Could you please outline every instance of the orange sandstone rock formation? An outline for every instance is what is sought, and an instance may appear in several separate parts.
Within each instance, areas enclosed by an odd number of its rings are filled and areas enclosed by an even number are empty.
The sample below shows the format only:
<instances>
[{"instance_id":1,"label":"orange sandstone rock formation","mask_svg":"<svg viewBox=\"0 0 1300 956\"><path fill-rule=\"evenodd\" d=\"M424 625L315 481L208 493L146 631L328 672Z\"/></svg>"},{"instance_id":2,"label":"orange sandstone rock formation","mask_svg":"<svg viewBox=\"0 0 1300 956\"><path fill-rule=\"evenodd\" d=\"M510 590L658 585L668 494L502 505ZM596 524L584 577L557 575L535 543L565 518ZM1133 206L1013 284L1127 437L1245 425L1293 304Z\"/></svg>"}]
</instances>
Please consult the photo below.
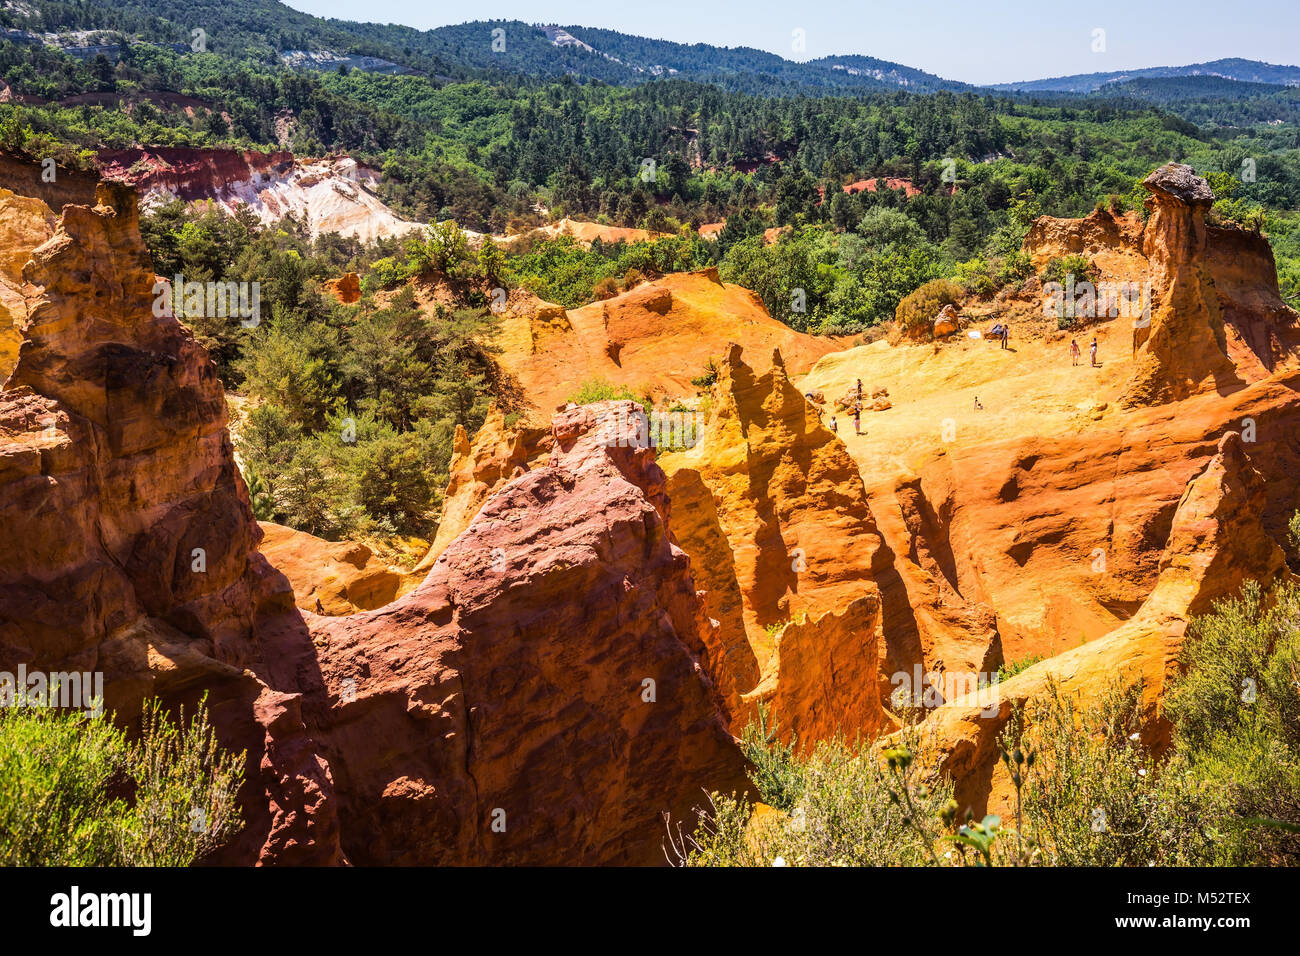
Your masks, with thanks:
<instances>
[{"instance_id":1,"label":"orange sandstone rock formation","mask_svg":"<svg viewBox=\"0 0 1300 956\"><path fill-rule=\"evenodd\" d=\"M1199 392L1229 393L1284 368L1300 368L1300 328L1295 314L1279 299L1273 253L1261 235L1237 228L1207 226L1204 217L1214 197L1206 182L1185 165L1169 164L1147 176L1149 218L1145 224L1134 214L1120 216L1099 209L1080 221L1040 217L1026 236L1024 248L1040 272L1050 260L1069 254L1084 254L1100 272L1100 280L1131 282L1152 289L1150 314L1131 320L1135 366L1131 380L1118 400L1125 405L1145 405L1181 400Z\"/></svg>"},{"instance_id":2,"label":"orange sandstone rock formation","mask_svg":"<svg viewBox=\"0 0 1300 956\"><path fill-rule=\"evenodd\" d=\"M996 687L996 699L965 697L934 710L921 729L947 754L943 769L955 780L958 802L980 814L988 806L1005 809L1011 788L998 758L998 738L1013 710L1047 691L1049 679L1054 679L1065 694L1096 700L1114 683L1140 683L1145 743L1159 750L1168 743L1168 724L1162 719L1160 705L1166 681L1175 670L1182 639L1190 616L1207 612L1215 600L1235 595L1246 580L1257 580L1266 587L1288 574L1281 549L1260 523L1266 500L1264 477L1253 467L1239 433L1229 432L1220 439L1214 457L1188 484L1173 516L1155 587L1132 618L1107 635L1031 667Z\"/></svg>"},{"instance_id":3,"label":"orange sandstone rock formation","mask_svg":"<svg viewBox=\"0 0 1300 956\"><path fill-rule=\"evenodd\" d=\"M737 730L752 716L752 703L771 701L783 730L808 743L837 734L872 733L887 722L878 698L876 648L880 611L874 575L879 566L881 543L856 466L837 437L822 424L819 413L791 383L780 353L774 351L772 369L759 377L742 361L740 347L732 344L719 367L711 415L693 449L664 457L674 511L674 529L685 549L695 558L710 615L720 622L722 649L712 668L729 701ZM772 634L784 625L779 653Z\"/></svg>"},{"instance_id":4,"label":"orange sandstone rock formation","mask_svg":"<svg viewBox=\"0 0 1300 956\"><path fill-rule=\"evenodd\" d=\"M779 348L794 374L806 372L817 359L841 346L836 340L799 333L771 317L756 294L720 281L715 268L675 275L641 285L616 297L569 311L540 301L503 312L500 365L519 382L526 398L541 412L540 419L579 390L583 383L596 379L627 388L639 396L649 391L655 399L695 394L691 379L701 376L710 360L719 361L731 341L755 352Z\"/></svg>"},{"instance_id":5,"label":"orange sandstone rock formation","mask_svg":"<svg viewBox=\"0 0 1300 956\"><path fill-rule=\"evenodd\" d=\"M663 811L682 818L703 799L701 788L744 788L744 761L724 727L719 695L701 665L717 639L691 575L690 559L671 539L664 477L643 440L612 432L595 409L577 409L556 419L550 462L504 483L442 555L420 589L380 609L344 617L322 617L296 608L288 581L256 550L260 538L224 425L225 406L215 366L178 321L153 315L153 277L139 233L133 192L105 185L94 208L70 206L24 270L25 310L18 363L0 395L0 524L12 546L0 554L0 668L103 671L107 707L128 724L147 695L189 708L206 693L220 744L247 755L243 831L214 861L269 864L413 862L650 863L662 860Z\"/></svg>"},{"instance_id":6,"label":"orange sandstone rock formation","mask_svg":"<svg viewBox=\"0 0 1300 956\"><path fill-rule=\"evenodd\" d=\"M870 593L855 599L842 612L829 611L787 624L765 665L759 686L743 696L745 718L754 719L759 703L769 708L779 736L787 741L793 735L802 751L820 741L841 737L850 744L870 742L879 734L896 728L896 721L883 709L879 693L875 633L879 624L879 597Z\"/></svg>"},{"instance_id":7,"label":"orange sandstone rock formation","mask_svg":"<svg viewBox=\"0 0 1300 956\"><path fill-rule=\"evenodd\" d=\"M54 234L55 215L42 200L17 195L8 189L0 188L0 377L8 376L16 362L21 336L18 326L25 318L22 270L34 250Z\"/></svg>"},{"instance_id":8,"label":"orange sandstone rock formation","mask_svg":"<svg viewBox=\"0 0 1300 956\"><path fill-rule=\"evenodd\" d=\"M643 437L626 428L631 402L577 408L555 417L550 462L510 480L489 498L467 529L446 548L419 589L380 610L345 618L309 618L316 656L275 655L274 671L306 681L309 721L336 771L346 849L353 860L366 863L652 863L663 859L664 810L680 819L702 800L701 790L744 788L743 760L722 723L718 697L701 666L712 630L694 586L690 559L671 539L664 477Z\"/></svg>"},{"instance_id":9,"label":"orange sandstone rock formation","mask_svg":"<svg viewBox=\"0 0 1300 956\"><path fill-rule=\"evenodd\" d=\"M214 363L175 318L152 314L154 272L139 235L135 195L124 187L101 186L95 207L67 205L52 237L33 251L24 271L25 306L19 358L0 395L0 520L10 545L0 556L0 666L12 671L21 662L31 670L103 672L105 705L127 723L137 716L144 696L159 696L167 706L189 705L207 693L215 728L224 746L248 754L241 797L247 825L222 857L230 862L329 863L341 861L332 780L300 718L295 694L273 692L257 673L256 616L292 606L286 585L255 550L259 535L225 428L225 403Z\"/></svg>"},{"instance_id":10,"label":"orange sandstone rock formation","mask_svg":"<svg viewBox=\"0 0 1300 956\"><path fill-rule=\"evenodd\" d=\"M263 534L260 551L293 585L295 603L301 609L334 616L376 609L392 601L397 595L404 576L376 559L368 547L356 542L330 542L301 531L268 522L258 522Z\"/></svg>"},{"instance_id":11,"label":"orange sandstone rock formation","mask_svg":"<svg viewBox=\"0 0 1300 956\"><path fill-rule=\"evenodd\" d=\"M1263 521L1273 536L1283 537L1298 494L1300 451L1289 438L1300 415L1296 315L1280 301L1271 252L1262 238L1241 230L1208 228L1201 253L1163 236L1157 216L1144 228L1138 219L1097 212L1082 220L1038 220L1024 248L1040 263L1071 252L1088 255L1107 281L1144 281L1151 266L1143 247L1192 258L1169 271L1193 277L1198 254L1211 280L1201 319L1218 307L1235 385L1220 392L1206 377L1193 395L1154 405L1124 405L1122 400L1155 366L1145 345L1132 354L1133 319L1101 317L1077 332L1060 332L1051 318L1017 324L1012 352L964 336L939 347L898 347L879 342L824 357L800 386L838 396L861 378L866 388L887 387L894 407L871 415L861 438L841 431L866 480L875 519L894 560L894 573L879 576L886 630L894 639L881 652L887 674L908 669L894 649L912 647L929 671L957 666L991 673L1002 657L977 658L995 629L1006 660L1052 655L1109 633L1133 616L1154 587L1172 517L1188 480L1207 464L1225 430L1239 430L1269 486ZM1172 192L1162 202L1190 229L1198 213ZM1067 350L1072 333L1084 346L1083 364L1073 367ZM1101 343L1097 367L1088 365L1087 344L1093 334ZM1172 330L1191 319L1171 313Z\"/></svg>"},{"instance_id":12,"label":"orange sandstone rock formation","mask_svg":"<svg viewBox=\"0 0 1300 956\"><path fill-rule=\"evenodd\" d=\"M571 237L584 247L588 247L596 240L607 243L648 241L666 234L650 232L644 229L606 225L593 222L577 220L566 217L552 223L532 230L521 235L501 237L492 237L496 242L509 243L525 238L536 237L544 238Z\"/></svg>"},{"instance_id":13,"label":"orange sandstone rock formation","mask_svg":"<svg viewBox=\"0 0 1300 956\"><path fill-rule=\"evenodd\" d=\"M358 274L354 272L348 272L337 278L328 281L324 284L327 291L333 295L343 304L354 304L360 301L361 295L360 283Z\"/></svg>"},{"instance_id":14,"label":"orange sandstone rock formation","mask_svg":"<svg viewBox=\"0 0 1300 956\"><path fill-rule=\"evenodd\" d=\"M1138 321L1133 335L1138 362L1134 377L1121 400L1126 404L1144 404L1181 399L1206 387L1229 391L1241 383L1228 355L1222 315L1208 267L1205 213L1215 198L1207 184L1186 165L1169 164L1153 172L1142 183L1152 194L1147 203L1151 215L1143 234L1143 253L1150 262L1154 301L1149 325Z\"/></svg>"},{"instance_id":15,"label":"orange sandstone rock formation","mask_svg":"<svg viewBox=\"0 0 1300 956\"><path fill-rule=\"evenodd\" d=\"M437 532L429 550L413 571L412 580L418 583L450 543L464 531L489 497L510 480L547 461L552 447L551 431L524 423L506 426L504 413L494 405L471 443L463 427L458 425L454 437L449 479Z\"/></svg>"}]
</instances>

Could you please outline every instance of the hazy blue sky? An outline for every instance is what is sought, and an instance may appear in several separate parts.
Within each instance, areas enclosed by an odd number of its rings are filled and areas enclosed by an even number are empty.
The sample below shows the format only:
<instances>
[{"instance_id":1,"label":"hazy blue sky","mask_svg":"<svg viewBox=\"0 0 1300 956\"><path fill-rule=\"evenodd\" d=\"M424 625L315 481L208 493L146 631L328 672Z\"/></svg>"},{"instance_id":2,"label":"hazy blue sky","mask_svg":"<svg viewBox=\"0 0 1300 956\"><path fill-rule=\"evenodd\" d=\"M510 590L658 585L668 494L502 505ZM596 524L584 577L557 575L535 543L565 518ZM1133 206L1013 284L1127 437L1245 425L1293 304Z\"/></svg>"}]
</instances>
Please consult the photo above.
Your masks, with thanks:
<instances>
[{"instance_id":1,"label":"hazy blue sky","mask_svg":"<svg viewBox=\"0 0 1300 956\"><path fill-rule=\"evenodd\" d=\"M849 2L845 0L642 0L481 0L465 4L432 3L421 0L289 0L292 7L318 15L353 20L403 24L423 29L470 20L503 19L600 27L679 42L754 47L795 59L852 53L871 55L971 83L1007 82L1076 73L1119 70L1238 57L1290 64L1300 62L1300 0L1249 0L1233 2L1202 0L1089 0L1085 3L1056 0L905 0ZM798 27L806 32L806 53L792 51L791 34ZM1105 29L1105 52L1092 52L1093 30Z\"/></svg>"}]
</instances>

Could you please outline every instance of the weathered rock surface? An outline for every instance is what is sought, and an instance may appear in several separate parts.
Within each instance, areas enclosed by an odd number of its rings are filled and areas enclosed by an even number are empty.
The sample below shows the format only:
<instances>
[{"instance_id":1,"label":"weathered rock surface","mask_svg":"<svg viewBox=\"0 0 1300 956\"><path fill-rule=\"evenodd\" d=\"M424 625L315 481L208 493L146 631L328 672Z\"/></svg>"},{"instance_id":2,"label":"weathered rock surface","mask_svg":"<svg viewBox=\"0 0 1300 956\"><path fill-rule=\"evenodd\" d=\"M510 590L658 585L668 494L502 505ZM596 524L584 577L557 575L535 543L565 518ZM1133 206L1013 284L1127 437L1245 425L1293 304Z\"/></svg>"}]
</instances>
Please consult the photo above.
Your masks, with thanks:
<instances>
[{"instance_id":1,"label":"weathered rock surface","mask_svg":"<svg viewBox=\"0 0 1300 956\"><path fill-rule=\"evenodd\" d=\"M274 653L274 673L304 683L308 721L329 759L341 798L344 844L351 859L364 863L652 863L662 859L663 810L680 818L701 801L701 789L743 788L743 760L722 722L717 694L700 667L711 629L691 576L691 561L670 536L665 481L650 448L628 427L632 402L582 407L555 417L550 463L521 474L492 494L467 529L446 548L419 589L378 611L342 618L308 618L317 653L304 657Z\"/></svg>"},{"instance_id":2,"label":"weathered rock surface","mask_svg":"<svg viewBox=\"0 0 1300 956\"><path fill-rule=\"evenodd\" d=\"M395 599L404 577L376 558L368 547L356 542L330 542L301 531L268 522L258 522L263 534L260 551L293 585L294 603L301 609L332 616L345 615L381 607Z\"/></svg>"},{"instance_id":3,"label":"weathered rock surface","mask_svg":"<svg viewBox=\"0 0 1300 956\"><path fill-rule=\"evenodd\" d=\"M25 318L26 309L23 291L22 269L33 251L54 234L55 215L42 200L17 195L8 189L0 188L0 378L5 377L12 371L22 337L18 326Z\"/></svg>"},{"instance_id":4,"label":"weathered rock surface","mask_svg":"<svg viewBox=\"0 0 1300 956\"><path fill-rule=\"evenodd\" d=\"M1146 269L1147 264L1142 250L1143 219L1137 214L1117 215L1108 208L1098 208L1081 219L1069 219L1041 216L1032 224L1023 242L1023 251L1031 257L1036 274L1040 274L1051 260L1069 255L1085 255L1104 276L1120 274L1136 276Z\"/></svg>"},{"instance_id":5,"label":"weathered rock surface","mask_svg":"<svg viewBox=\"0 0 1300 956\"><path fill-rule=\"evenodd\" d=\"M510 480L547 461L552 447L551 431L522 422L508 427L503 412L494 405L471 444L463 427L457 426L453 442L453 456L438 529L429 551L414 569L414 576L421 578L451 542L465 530L488 498Z\"/></svg>"},{"instance_id":6,"label":"weathered rock surface","mask_svg":"<svg viewBox=\"0 0 1300 956\"><path fill-rule=\"evenodd\" d=\"M637 287L612 298L567 311L541 300L512 302L502 314L500 365L519 382L525 399L544 416L577 392L584 383L597 379L658 400L692 395L697 391L691 380L704 374L709 361L718 362L732 341L755 353L779 348L794 373L804 373L817 359L841 346L835 339L798 333L769 315L759 296L741 287L720 282L715 268L673 275Z\"/></svg>"},{"instance_id":7,"label":"weathered rock surface","mask_svg":"<svg viewBox=\"0 0 1300 956\"><path fill-rule=\"evenodd\" d=\"M252 621L261 612L289 606L287 586L255 550L259 535L224 427L225 405L215 366L176 319L152 315L153 268L139 237L135 198L126 188L103 186L94 207L67 206L52 237L33 251L24 271L25 311L18 362L0 394L0 518L11 545L0 556L0 667L104 672L105 705L127 723L138 715L143 697L156 694L167 706L190 705L206 692L219 739L234 752L248 751L242 797L248 826L223 857L231 862L337 862L341 859L328 768L311 754L310 738L294 717L294 695L278 696L275 708L254 706L269 689L250 668L257 663Z\"/></svg>"},{"instance_id":8,"label":"weathered rock surface","mask_svg":"<svg viewBox=\"0 0 1300 956\"><path fill-rule=\"evenodd\" d=\"M369 242L386 237L399 236L423 229L425 224L402 219L374 194L381 173L350 158L296 159L292 153L148 146L100 152L99 161L103 177L136 187L146 204L178 199L190 202L207 201L230 214L244 206L267 225L291 215L303 223L314 237L331 232Z\"/></svg>"},{"instance_id":9,"label":"weathered rock surface","mask_svg":"<svg viewBox=\"0 0 1300 956\"><path fill-rule=\"evenodd\" d=\"M938 314L932 323L932 337L937 338L945 338L956 333L960 328L960 320L958 312L955 306L947 303Z\"/></svg>"},{"instance_id":10,"label":"weathered rock surface","mask_svg":"<svg viewBox=\"0 0 1300 956\"><path fill-rule=\"evenodd\" d=\"M766 662L760 684L742 697L745 719L755 719L759 703L767 707L775 721L777 736L788 741L793 734L802 750L819 741L841 737L848 743L871 741L879 734L896 728L896 721L884 711L879 693L875 634L879 626L879 598L871 592L854 600L842 610L814 614L786 625Z\"/></svg>"},{"instance_id":11,"label":"weathered rock surface","mask_svg":"<svg viewBox=\"0 0 1300 956\"><path fill-rule=\"evenodd\" d=\"M341 276L324 283L326 290L344 304L355 304L361 300L361 288L358 274L354 272L347 272Z\"/></svg>"},{"instance_id":12,"label":"weathered rock surface","mask_svg":"<svg viewBox=\"0 0 1300 956\"><path fill-rule=\"evenodd\" d=\"M64 204L93 204L98 177L92 173L55 165L52 182L46 162L28 156L15 154L0 150L0 183L20 196L41 201L53 210L60 210Z\"/></svg>"},{"instance_id":13,"label":"weathered rock surface","mask_svg":"<svg viewBox=\"0 0 1300 956\"><path fill-rule=\"evenodd\" d=\"M1252 466L1239 433L1229 432L1220 439L1214 457L1188 484L1174 512L1155 587L1132 619L1107 635L1029 668L997 686L996 699L963 697L933 711L921 729L948 755L943 768L955 781L959 803L981 814L990 801L995 808L1005 808L1011 790L997 751L998 738L1013 710L1047 691L1049 678L1057 681L1062 692L1086 701L1100 698L1114 683L1129 685L1140 681L1145 743L1158 750L1168 744L1168 728L1160 707L1166 680L1175 672L1181 641L1190 617L1208 611L1215 600L1235 595L1246 580L1256 580L1266 587L1288 574L1282 550L1262 527L1267 492L1263 476Z\"/></svg>"},{"instance_id":14,"label":"weathered rock surface","mask_svg":"<svg viewBox=\"0 0 1300 956\"><path fill-rule=\"evenodd\" d=\"M212 862L280 864L359 862L659 862L666 812L684 818L710 788L744 788L744 759L723 726L719 696L700 664L715 639L684 552L672 541L664 477L645 442L621 441L590 407L564 414L553 425L551 462L506 481L443 554L420 589L378 610L345 617L323 617L295 608L289 582L256 550L263 533L253 518L224 425L225 404L214 364L175 318L153 316L153 275L138 233L134 194L105 185L94 208L70 206L27 267L19 363L0 395L0 523L13 546L0 553L0 668L103 671L107 706L128 724L148 695L188 709L206 694L220 744L247 755L243 830Z\"/></svg>"},{"instance_id":15,"label":"weathered rock surface","mask_svg":"<svg viewBox=\"0 0 1300 956\"><path fill-rule=\"evenodd\" d=\"M1205 215L1214 198L1208 184L1185 165L1168 163L1142 181L1152 196L1146 201L1151 214L1143 234L1143 253L1149 261L1154 302L1149 325L1139 322L1133 331L1137 367L1132 381L1121 400L1124 404L1149 404L1180 399L1210 387L1222 392L1242 385L1228 354L1223 318L1208 266Z\"/></svg>"},{"instance_id":16,"label":"weathered rock surface","mask_svg":"<svg viewBox=\"0 0 1300 956\"><path fill-rule=\"evenodd\" d=\"M728 699L735 731L745 725L757 700L771 700L782 729L810 743L842 731L848 736L880 727L885 721L875 686L879 601L874 579L882 546L856 466L838 438L822 425L818 411L791 383L779 351L773 353L772 368L760 377L742 361L740 347L732 344L720 365L711 415L694 448L663 458L674 508L674 532L695 561L697 578L705 585L708 611L721 625L721 649L710 666ZM790 636L777 662L772 632L789 620L784 633ZM817 687L811 698L800 703L795 700L809 686ZM761 675L764 687L740 701L755 688Z\"/></svg>"},{"instance_id":17,"label":"weathered rock surface","mask_svg":"<svg viewBox=\"0 0 1300 956\"><path fill-rule=\"evenodd\" d=\"M1220 390L1207 378L1183 399L1137 406L1121 401L1153 366L1131 348L1134 318L1101 316L1080 333L1060 332L1036 296L1015 316L1014 351L989 348L986 342L956 336L938 349L871 344L824 357L799 386L837 396L862 383L889 387L893 408L873 415L863 437L840 431L864 474L878 527L894 557L896 575L879 576L886 632L896 635L893 648L912 646L931 670L959 659L971 665L994 627L1006 661L1052 655L1115 630L1135 613L1153 589L1170 522L1188 480L1206 465L1225 431L1241 430L1256 466L1269 481L1264 526L1282 540L1300 488L1300 448L1293 437L1300 414L1296 316L1279 298L1271 251L1263 238L1247 231L1207 227L1205 248L1199 255L1164 239L1164 248L1204 258L1236 384ZM1039 219L1024 246L1040 268L1053 258L1074 253L1087 255L1105 282L1146 282L1153 267L1142 248L1160 233L1157 216L1150 223L1102 210L1080 220ZM881 655L890 674L903 664L886 647ZM1073 366L1068 349L1073 334L1081 347L1082 362ZM1096 365L1089 365L1089 339L1099 344ZM995 668L998 660L990 655L980 667Z\"/></svg>"},{"instance_id":18,"label":"weathered rock surface","mask_svg":"<svg viewBox=\"0 0 1300 956\"><path fill-rule=\"evenodd\" d=\"M604 225L600 223L576 220L566 217L553 223L533 229L520 235L492 237L494 241L504 244L509 244L524 239L537 237L550 239L565 236L571 237L584 247L590 247L595 240L607 243L648 241L665 234L652 232L637 228Z\"/></svg>"},{"instance_id":19,"label":"weathered rock surface","mask_svg":"<svg viewBox=\"0 0 1300 956\"><path fill-rule=\"evenodd\" d=\"M1207 184L1186 166L1171 163L1148 176L1150 219L1145 223L1134 213L1118 216L1103 208L1077 220L1040 217L1027 234L1023 247L1039 272L1053 259L1070 254L1084 254L1098 271L1101 283L1133 283L1132 289L1150 287L1154 301L1146 315L1126 317L1132 329L1135 369L1120 401L1125 404L1148 404L1178 399L1199 391L1229 392L1280 371L1300 368L1300 321L1278 294L1275 262L1267 240L1260 234L1237 228L1205 226L1205 211L1214 198Z\"/></svg>"}]
</instances>

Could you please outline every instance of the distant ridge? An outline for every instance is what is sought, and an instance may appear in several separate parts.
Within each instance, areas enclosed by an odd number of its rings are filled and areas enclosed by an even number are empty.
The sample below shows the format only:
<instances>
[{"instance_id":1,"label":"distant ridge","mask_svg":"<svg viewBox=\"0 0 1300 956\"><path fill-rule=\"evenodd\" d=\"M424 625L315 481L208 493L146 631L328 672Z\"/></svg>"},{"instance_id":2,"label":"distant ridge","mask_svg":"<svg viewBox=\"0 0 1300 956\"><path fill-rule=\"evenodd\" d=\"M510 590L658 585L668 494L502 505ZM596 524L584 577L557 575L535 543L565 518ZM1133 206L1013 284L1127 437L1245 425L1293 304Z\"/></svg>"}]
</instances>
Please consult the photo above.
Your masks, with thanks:
<instances>
[{"instance_id":1,"label":"distant ridge","mask_svg":"<svg viewBox=\"0 0 1300 956\"><path fill-rule=\"evenodd\" d=\"M1104 86L1138 79L1199 76L1207 76L1252 83L1262 83L1277 86L1300 86L1300 66L1278 65L1238 58L1228 58L1201 63L1179 66L1162 66L1123 71L1089 73L992 85L987 88L1001 91L1091 93L1101 90Z\"/></svg>"},{"instance_id":2,"label":"distant ridge","mask_svg":"<svg viewBox=\"0 0 1300 956\"><path fill-rule=\"evenodd\" d=\"M189 49L192 23L205 24L207 51L313 71L353 69L376 73L425 75L436 81L564 77L629 86L673 78L713 84L728 90L767 96L940 91L1089 95L1136 80L1202 76L1279 88L1300 87L1300 67L1238 58L1219 59L1203 63L1092 73L977 87L867 54L838 54L800 62L756 48L677 43L599 28L508 20L477 20L423 31L407 26L322 18L301 12L275 0L119 0L82 0L75 4L50 0L0 4L0 25L4 38L20 44L53 46L83 58L100 51L115 56L122 38ZM1226 98L1263 96L1261 89L1218 89ZM1178 98L1166 87L1155 94L1158 99Z\"/></svg>"}]
</instances>

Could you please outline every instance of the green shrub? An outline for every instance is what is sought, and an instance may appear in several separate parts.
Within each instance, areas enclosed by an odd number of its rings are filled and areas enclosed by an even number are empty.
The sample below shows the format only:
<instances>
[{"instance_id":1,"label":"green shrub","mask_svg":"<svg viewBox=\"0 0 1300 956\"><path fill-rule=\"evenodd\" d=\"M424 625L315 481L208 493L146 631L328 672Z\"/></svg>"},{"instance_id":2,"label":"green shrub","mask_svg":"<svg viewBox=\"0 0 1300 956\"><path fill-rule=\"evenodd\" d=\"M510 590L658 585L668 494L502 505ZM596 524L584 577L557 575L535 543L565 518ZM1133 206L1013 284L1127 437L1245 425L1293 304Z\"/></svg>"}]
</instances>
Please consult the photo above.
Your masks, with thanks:
<instances>
[{"instance_id":1,"label":"green shrub","mask_svg":"<svg viewBox=\"0 0 1300 956\"><path fill-rule=\"evenodd\" d=\"M1033 263L1028 254L1022 251L1017 250L1005 254L998 265L995 274L995 279L998 286L1018 285L1033 275Z\"/></svg>"},{"instance_id":2,"label":"green shrub","mask_svg":"<svg viewBox=\"0 0 1300 956\"><path fill-rule=\"evenodd\" d=\"M648 416L653 406L648 396L637 397L627 386L615 385L603 379L595 378L583 382L577 392L571 394L565 401L580 406L599 402L617 400L630 400L642 405Z\"/></svg>"},{"instance_id":3,"label":"green shrub","mask_svg":"<svg viewBox=\"0 0 1300 956\"><path fill-rule=\"evenodd\" d=\"M1098 700L1086 703L1065 695L1057 683L1049 681L1046 694L1031 700L1023 713L1013 718L1001 741L1005 753L1034 753L1034 763L1023 771L1023 833L1030 862L1040 865L1099 866L1202 865L1211 861L1219 835L1214 809L1176 757L1161 764L1151 754L1141 738L1140 687L1112 686Z\"/></svg>"},{"instance_id":4,"label":"green shrub","mask_svg":"<svg viewBox=\"0 0 1300 956\"><path fill-rule=\"evenodd\" d=\"M944 305L955 305L961 301L963 290L950 280L936 279L925 283L902 299L895 312L895 318L899 331L908 337L917 338L929 337L933 321Z\"/></svg>"},{"instance_id":5,"label":"green shrub","mask_svg":"<svg viewBox=\"0 0 1300 956\"><path fill-rule=\"evenodd\" d=\"M1180 653L1180 663L1187 671L1166 696L1165 711L1174 726L1174 746L1186 768L1216 805L1227 807L1219 816L1218 862L1232 865L1293 863L1300 859L1300 670L1300 587L1287 583L1278 588L1270 603L1257 585L1250 582L1239 599L1217 603L1212 613L1194 620Z\"/></svg>"},{"instance_id":6,"label":"green shrub","mask_svg":"<svg viewBox=\"0 0 1300 956\"><path fill-rule=\"evenodd\" d=\"M1032 654L1015 661L1005 662L999 669L998 675L1000 680L1006 680L1044 660L1042 655Z\"/></svg>"},{"instance_id":7,"label":"green shrub","mask_svg":"<svg viewBox=\"0 0 1300 956\"><path fill-rule=\"evenodd\" d=\"M780 810L790 810L802 791L803 777L795 754L793 734L789 743L781 743L777 734L777 722L770 717L767 705L760 703L756 719L748 724L742 733L741 744L743 752L752 765L750 776L766 803Z\"/></svg>"},{"instance_id":8,"label":"green shrub","mask_svg":"<svg viewBox=\"0 0 1300 956\"><path fill-rule=\"evenodd\" d=\"M719 370L714 360L711 357L706 364L702 375L691 378L691 384L697 388L703 389L707 389L717 382Z\"/></svg>"},{"instance_id":9,"label":"green shrub","mask_svg":"<svg viewBox=\"0 0 1300 956\"><path fill-rule=\"evenodd\" d=\"M145 706L140 739L132 744L107 718L45 709L6 709L0 716L0 864L11 866L186 866L226 841L241 825L235 796L242 779L242 756L227 755L216 746L203 702L187 725L183 711L176 724L152 701Z\"/></svg>"},{"instance_id":10,"label":"green shrub","mask_svg":"<svg viewBox=\"0 0 1300 956\"><path fill-rule=\"evenodd\" d=\"M954 280L961 285L968 293L981 297L987 297L996 292L997 285L989 270L989 264L982 256L957 264L954 270Z\"/></svg>"},{"instance_id":11,"label":"green shrub","mask_svg":"<svg viewBox=\"0 0 1300 956\"><path fill-rule=\"evenodd\" d=\"M1143 731L1150 726L1140 687L1117 682L1091 702L1067 695L1055 681L1012 715L998 743L1014 790L1013 822L990 816L954 828L957 806L933 759L916 757L920 728L906 728L884 746L884 765L874 748L827 741L797 757L793 741L782 743L763 709L741 738L760 799L778 811L758 817L746 796L713 794L691 834L670 834L679 862L689 865L771 865L776 858L789 865L1009 865L1140 866L1277 865L1300 860L1300 666L1300 586L1285 583L1267 600L1258 585L1249 583L1238 600L1217 603L1210 613L1194 619L1180 653L1184 674L1172 680L1162 704L1173 729L1171 746L1161 755L1151 752ZM1009 665L1012 673L1031 661Z\"/></svg>"},{"instance_id":12,"label":"green shrub","mask_svg":"<svg viewBox=\"0 0 1300 956\"><path fill-rule=\"evenodd\" d=\"M939 778L935 763L913 759L907 746L884 752L869 743L850 745L841 740L821 742L804 758L795 759L792 745L783 745L760 724L757 730L751 724L743 738L745 751L755 768L750 774L763 801L783 812L768 815L757 827L749 822L754 808L745 796L713 794L692 835L670 834L678 861L689 866L769 866L778 860L793 866L872 866L938 863L952 788Z\"/></svg>"},{"instance_id":13,"label":"green shrub","mask_svg":"<svg viewBox=\"0 0 1300 956\"><path fill-rule=\"evenodd\" d=\"M1072 254L1050 260L1039 277L1043 283L1056 282L1064 286L1071 275L1076 284L1086 281L1096 283L1099 271L1085 255Z\"/></svg>"}]
</instances>

